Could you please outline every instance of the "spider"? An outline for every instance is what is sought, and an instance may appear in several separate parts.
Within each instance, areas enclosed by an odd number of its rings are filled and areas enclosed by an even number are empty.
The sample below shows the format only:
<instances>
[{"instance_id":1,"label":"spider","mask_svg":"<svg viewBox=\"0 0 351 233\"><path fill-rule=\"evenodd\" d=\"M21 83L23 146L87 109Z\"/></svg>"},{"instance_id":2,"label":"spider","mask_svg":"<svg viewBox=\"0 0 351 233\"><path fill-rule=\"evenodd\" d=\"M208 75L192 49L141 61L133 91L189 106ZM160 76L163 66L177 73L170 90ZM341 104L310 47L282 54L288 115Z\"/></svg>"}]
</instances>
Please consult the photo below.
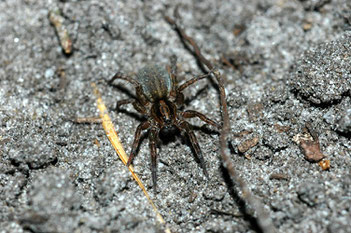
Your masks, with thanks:
<instances>
[{"instance_id":1,"label":"spider","mask_svg":"<svg viewBox=\"0 0 351 233\"><path fill-rule=\"evenodd\" d=\"M136 75L136 79L116 73L109 82L110 83L118 79L125 80L134 86L136 90L136 99L132 98L121 100L117 102L117 111L123 105L128 104L132 104L136 111L137 111L146 117L146 120L139 124L135 132L134 139L128 161L127 166L131 164L136 153L139 145L142 131L148 129L149 145L151 156L151 166L153 186L155 193L157 184L156 167L156 159L157 157L156 144L159 134L162 130L166 131L174 127L178 128L182 132L186 133L194 150L196 156L199 160L201 166L206 177L208 177L208 174L203 156L199 144L190 124L184 119L197 117L204 122L218 128L222 127L218 123L210 119L203 114L192 110L180 111L184 104L184 96L182 92L184 89L200 80L209 76L209 74L201 75L193 78L178 87L176 71L176 56L171 57L171 67L167 66L167 69L158 65L149 65L141 69Z\"/></svg>"}]
</instances>

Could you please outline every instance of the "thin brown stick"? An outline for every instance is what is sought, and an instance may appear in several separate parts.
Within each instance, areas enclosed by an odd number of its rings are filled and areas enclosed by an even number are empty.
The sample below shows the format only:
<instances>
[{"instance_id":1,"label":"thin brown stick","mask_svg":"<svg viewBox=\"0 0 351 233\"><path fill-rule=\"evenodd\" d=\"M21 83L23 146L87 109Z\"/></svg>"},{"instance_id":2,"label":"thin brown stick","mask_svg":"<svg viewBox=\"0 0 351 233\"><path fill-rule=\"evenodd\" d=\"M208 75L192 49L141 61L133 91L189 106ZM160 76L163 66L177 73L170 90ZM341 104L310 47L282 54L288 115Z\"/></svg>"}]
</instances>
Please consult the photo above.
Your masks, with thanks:
<instances>
[{"instance_id":1,"label":"thin brown stick","mask_svg":"<svg viewBox=\"0 0 351 233\"><path fill-rule=\"evenodd\" d=\"M190 44L193 50L192 52L199 62L207 67L208 71L212 71L212 73L215 77L218 83L220 94L220 99L222 111L221 110L222 115L223 125L220 137L220 143L222 160L224 165L227 169L231 178L234 182L240 188L242 192L242 197L252 208L256 210L257 215L258 223L262 231L266 233L277 232L268 213L264 210L260 202L256 199L247 186L243 179L240 178L235 169L233 164L230 160L229 155L227 144L228 140L228 134L230 127L230 123L226 99L226 95L221 74L211 63L211 62L204 57L195 41L189 36L185 32L179 25L175 20L165 15L165 20L175 29L186 46ZM176 18L180 18L176 7L174 14Z\"/></svg>"},{"instance_id":2,"label":"thin brown stick","mask_svg":"<svg viewBox=\"0 0 351 233\"><path fill-rule=\"evenodd\" d=\"M65 19L62 15L60 11L57 9L55 10L50 10L49 13L49 20L53 26L54 26L58 37L60 41L61 46L65 54L70 55L73 51L73 43L68 31L67 27L64 25Z\"/></svg>"}]
</instances>

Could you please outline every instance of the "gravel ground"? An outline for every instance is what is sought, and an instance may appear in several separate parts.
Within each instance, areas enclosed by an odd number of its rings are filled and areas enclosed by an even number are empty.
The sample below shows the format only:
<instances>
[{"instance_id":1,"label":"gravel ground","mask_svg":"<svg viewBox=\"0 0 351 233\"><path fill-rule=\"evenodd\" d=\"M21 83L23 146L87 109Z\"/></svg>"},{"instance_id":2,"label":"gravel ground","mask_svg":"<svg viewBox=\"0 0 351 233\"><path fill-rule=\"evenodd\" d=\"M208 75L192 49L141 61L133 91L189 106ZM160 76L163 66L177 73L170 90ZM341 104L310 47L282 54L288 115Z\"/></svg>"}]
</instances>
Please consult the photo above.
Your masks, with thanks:
<instances>
[{"instance_id":1,"label":"gravel ground","mask_svg":"<svg viewBox=\"0 0 351 233\"><path fill-rule=\"evenodd\" d=\"M163 18L164 13L170 16L178 3L183 28L197 41L205 56L219 68L225 80L231 125L231 159L238 173L262 204L279 232L350 232L351 209L351 3L347 0L311 0L289 1L280 0L182 1L87 1L1 0L0 5L0 151L0 232L163 232L164 227L157 222L154 212L127 169L117 157L100 124L79 124L74 121L77 117L94 117L98 115L91 84L96 81L123 143L129 153L136 127L141 118L130 104L120 112L113 111L117 101L135 95L132 86L122 81L109 85L105 82L118 72L132 75L148 63L167 65L172 54L177 56L180 81L202 73L194 57L183 45L175 31ZM243 203L240 190L231 183L220 159L218 133L198 120L190 119L205 157L210 178L207 180L186 139L180 135L160 140L158 154L158 193L154 194L152 188L148 139L144 140L134 161L135 169L143 181L172 232L259 232L255 210ZM186 108L197 110L220 122L219 93L214 81L208 78L183 91L187 97ZM64 35L62 29L66 29L74 49L61 46L59 38ZM322 157L331 164L328 171L314 161ZM61 30L56 30L53 21L61 19Z\"/></svg>"}]
</instances>

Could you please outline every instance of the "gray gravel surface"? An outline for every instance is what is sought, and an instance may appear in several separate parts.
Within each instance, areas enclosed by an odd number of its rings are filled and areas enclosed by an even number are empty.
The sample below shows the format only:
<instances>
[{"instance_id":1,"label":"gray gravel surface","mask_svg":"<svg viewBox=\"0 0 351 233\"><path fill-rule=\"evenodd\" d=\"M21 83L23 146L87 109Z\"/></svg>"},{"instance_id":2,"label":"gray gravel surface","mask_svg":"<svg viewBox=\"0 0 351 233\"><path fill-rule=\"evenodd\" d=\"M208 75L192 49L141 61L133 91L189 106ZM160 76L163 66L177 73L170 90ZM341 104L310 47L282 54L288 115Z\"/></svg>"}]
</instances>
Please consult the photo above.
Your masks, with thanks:
<instances>
[{"instance_id":1,"label":"gray gravel surface","mask_svg":"<svg viewBox=\"0 0 351 233\"><path fill-rule=\"evenodd\" d=\"M157 222L154 212L127 169L117 157L100 124L80 124L73 122L76 117L94 117L98 115L91 84L96 81L123 143L129 153L137 124L142 119L130 104L121 112L113 111L117 101L134 95L133 87L122 80L109 86L106 82L117 72L133 75L148 63L167 65L172 54L178 57L179 80L183 81L202 73L191 53L185 49L177 34L163 18L163 14L172 15L173 10L178 4L183 28L197 41L205 56L219 68L225 81L231 126L231 159L239 174L262 204L279 232L350 232L351 208L351 5L349 0L299 1L266 0L230 1L114 1L2 0L0 6L0 232L164 232L164 227ZM206 160L209 179L205 177L186 139L180 135L167 135L158 145L158 194L152 192L149 148L146 137L134 161L135 169L143 181L172 232L258 232L255 210L243 202L240 190L231 183L220 159L218 133L198 120L190 119ZM183 91L187 99L185 109L193 109L204 113L210 118L220 121L219 93L213 80L206 79ZM307 133L306 124L317 135L321 151L330 162L330 169L325 171L316 163L308 162L294 137ZM73 43L72 55L65 55L59 40L59 34L49 19L49 12L57 12Z\"/></svg>"}]
</instances>

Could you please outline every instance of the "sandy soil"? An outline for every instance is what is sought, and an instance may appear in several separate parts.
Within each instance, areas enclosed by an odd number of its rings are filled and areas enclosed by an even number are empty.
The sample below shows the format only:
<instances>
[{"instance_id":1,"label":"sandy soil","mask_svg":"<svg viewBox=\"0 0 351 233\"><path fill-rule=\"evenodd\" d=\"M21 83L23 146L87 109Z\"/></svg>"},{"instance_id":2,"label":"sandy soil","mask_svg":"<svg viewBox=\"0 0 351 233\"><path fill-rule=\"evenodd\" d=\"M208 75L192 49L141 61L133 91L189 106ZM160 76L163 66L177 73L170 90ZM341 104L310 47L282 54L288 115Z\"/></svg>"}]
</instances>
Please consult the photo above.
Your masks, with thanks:
<instances>
[{"instance_id":1,"label":"sandy soil","mask_svg":"<svg viewBox=\"0 0 351 233\"><path fill-rule=\"evenodd\" d=\"M128 104L121 113L114 111L117 101L134 95L134 88L126 82L116 81L112 86L106 83L116 72L133 75L147 64L167 65L172 54L178 57L179 78L181 82L202 73L194 57L183 45L175 32L162 16L171 14L178 3L182 27L197 41L205 56L219 68L225 80L231 125L231 159L238 173L265 208L278 232L351 232L351 156L351 5L349 0L295 1L274 0L222 1L112 1L2 0L0 4L0 146L0 232L164 232L164 227L157 222L154 212L127 169L117 157L100 124L80 124L73 121L78 117L98 117L91 83L96 81L126 150L130 151L136 127L143 118ZM220 161L218 132L197 119L190 119L205 157L210 178L207 180L184 135L163 135L158 146L158 193L154 194L152 188L148 140L145 136L134 162L135 169L143 181L172 232L262 232L257 224L257 212L243 200L241 190L232 183ZM200 111L216 121L221 121L218 87L210 77L183 91L187 99L185 108ZM64 29L72 42L73 48L70 55L66 55L59 39L66 35ZM323 154L330 163L330 170L323 170L319 164L307 161ZM52 22L61 23L58 32Z\"/></svg>"}]
</instances>

